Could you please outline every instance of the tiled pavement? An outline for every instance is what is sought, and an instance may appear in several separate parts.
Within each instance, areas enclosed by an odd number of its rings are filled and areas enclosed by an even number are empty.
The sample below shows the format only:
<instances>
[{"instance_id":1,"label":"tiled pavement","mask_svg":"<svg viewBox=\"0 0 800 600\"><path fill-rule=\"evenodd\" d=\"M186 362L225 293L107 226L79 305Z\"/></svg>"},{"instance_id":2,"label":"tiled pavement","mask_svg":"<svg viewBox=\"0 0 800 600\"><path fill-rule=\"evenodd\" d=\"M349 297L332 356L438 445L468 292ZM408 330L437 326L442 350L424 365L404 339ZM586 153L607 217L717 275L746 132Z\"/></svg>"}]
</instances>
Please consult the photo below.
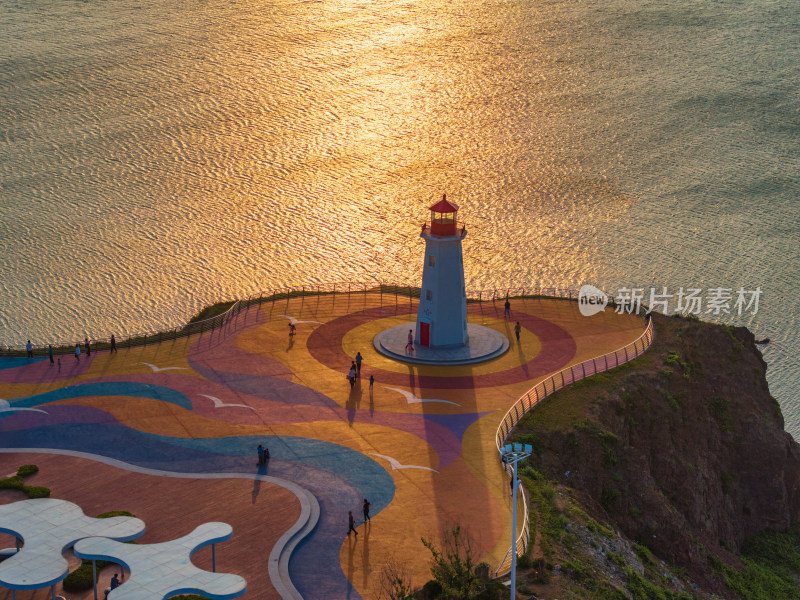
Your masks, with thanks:
<instances>
[{"instance_id":1,"label":"tiled pavement","mask_svg":"<svg viewBox=\"0 0 800 600\"><path fill-rule=\"evenodd\" d=\"M63 356L61 374L46 361L4 360L0 372L0 396L16 408L37 408L0 413L0 476L12 473L19 465L33 463L42 469L27 482L52 488L52 497L77 502L88 516L115 509L130 510L148 525L140 543L162 542L183 536L205 521L222 521L233 525L233 538L217 546L217 571L244 576L249 600L279 599L281 583L270 578L269 559L281 536L299 520L315 519L315 512L301 509L297 485L316 499L320 514L313 532L298 544L287 563L290 581L306 599L376 598L382 566L393 559L403 563L418 586L429 578L428 555L419 538L436 538L457 522L469 530L480 560L498 564L509 546L511 505L494 446L496 426L509 406L535 383L553 371L625 345L642 333L642 319L608 312L583 318L574 302L540 299L512 300L512 320L503 320L503 303L470 304L469 321L502 331L512 343L508 353L485 363L447 367L400 364L375 352L371 339L382 329L414 320L417 305L406 298L374 294L302 297L249 308L222 330L147 347L120 350L117 354L97 353L77 364L72 356ZM360 524L363 497L372 503L372 522L358 525L359 536L347 538L347 512L351 509ZM357 351L364 356L361 382L351 389L344 376ZM260 442L271 450L269 465L258 470L255 449ZM203 549L192 559L198 567L210 569L210 550ZM319 323L299 323L296 337L288 337L288 316ZM19 600L49 598L49 590L16 593ZM2 491L0 504L22 498L18 492ZM513 337L517 319L523 327L520 344ZM14 545L11 537L0 534L0 548ZM92 597L88 594L66 594L72 600ZM0 600L11 598L11 592L0 588ZM110 566L102 576L106 583L114 569ZM376 377L373 390L368 387L369 375Z\"/></svg>"}]
</instances>

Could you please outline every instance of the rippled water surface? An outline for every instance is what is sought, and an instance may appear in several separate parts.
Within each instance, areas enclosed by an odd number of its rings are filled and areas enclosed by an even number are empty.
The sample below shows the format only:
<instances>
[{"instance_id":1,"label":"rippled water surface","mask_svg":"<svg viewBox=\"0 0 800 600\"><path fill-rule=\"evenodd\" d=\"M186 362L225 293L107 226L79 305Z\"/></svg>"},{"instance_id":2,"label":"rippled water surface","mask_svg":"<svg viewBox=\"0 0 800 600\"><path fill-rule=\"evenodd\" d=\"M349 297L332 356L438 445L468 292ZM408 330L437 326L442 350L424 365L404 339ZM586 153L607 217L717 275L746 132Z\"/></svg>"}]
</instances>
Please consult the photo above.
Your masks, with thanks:
<instances>
[{"instance_id":1,"label":"rippled water surface","mask_svg":"<svg viewBox=\"0 0 800 600\"><path fill-rule=\"evenodd\" d=\"M335 281L417 281L421 270L420 221L443 192L460 205L470 233L463 246L469 288L595 284L612 292L623 286L762 288L759 313L723 317L774 341L766 348L771 388L784 407L788 430L799 436L800 193L800 5L792 0L755 0L751 2L504 0L345 2L115 0L0 2L0 343L46 342L149 331L178 325L203 305L287 284Z\"/></svg>"}]
</instances>

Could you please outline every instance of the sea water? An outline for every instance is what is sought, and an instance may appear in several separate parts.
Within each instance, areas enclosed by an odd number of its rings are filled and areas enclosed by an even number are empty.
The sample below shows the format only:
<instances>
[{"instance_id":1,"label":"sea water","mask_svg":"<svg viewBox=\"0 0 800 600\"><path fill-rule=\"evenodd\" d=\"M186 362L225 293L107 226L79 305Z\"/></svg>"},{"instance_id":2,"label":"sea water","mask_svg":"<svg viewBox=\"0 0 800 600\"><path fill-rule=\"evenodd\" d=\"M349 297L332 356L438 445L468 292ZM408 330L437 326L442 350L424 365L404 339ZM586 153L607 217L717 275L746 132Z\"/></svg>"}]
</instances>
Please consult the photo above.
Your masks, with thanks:
<instances>
[{"instance_id":1,"label":"sea water","mask_svg":"<svg viewBox=\"0 0 800 600\"><path fill-rule=\"evenodd\" d=\"M800 4L792 0L736 0L727 2L587 0L265 1L87 0L0 0L0 345L42 344L174 328L205 304L293 284L338 281L418 283L423 262L419 225L443 193L459 205L469 233L463 245L468 289L595 285L608 291L635 288L761 290L758 309L700 316L747 327L772 341L764 350L771 389L783 407L789 432L800 435L800 266L798 209L800 185Z\"/></svg>"}]
</instances>

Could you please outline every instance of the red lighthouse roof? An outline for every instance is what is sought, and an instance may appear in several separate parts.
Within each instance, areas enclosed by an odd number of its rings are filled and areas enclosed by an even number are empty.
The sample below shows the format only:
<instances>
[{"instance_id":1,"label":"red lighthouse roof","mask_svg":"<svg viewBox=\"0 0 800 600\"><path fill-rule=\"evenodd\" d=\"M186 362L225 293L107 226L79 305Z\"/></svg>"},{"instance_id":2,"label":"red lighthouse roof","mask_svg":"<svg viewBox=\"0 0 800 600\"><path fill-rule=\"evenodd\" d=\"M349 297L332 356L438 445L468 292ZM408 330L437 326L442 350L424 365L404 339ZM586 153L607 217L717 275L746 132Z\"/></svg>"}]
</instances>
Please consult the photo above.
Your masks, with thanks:
<instances>
[{"instance_id":1,"label":"red lighthouse roof","mask_svg":"<svg viewBox=\"0 0 800 600\"><path fill-rule=\"evenodd\" d=\"M439 213L453 213L457 211L459 206L446 200L446 196L445 194L441 200L429 208L430 210Z\"/></svg>"}]
</instances>

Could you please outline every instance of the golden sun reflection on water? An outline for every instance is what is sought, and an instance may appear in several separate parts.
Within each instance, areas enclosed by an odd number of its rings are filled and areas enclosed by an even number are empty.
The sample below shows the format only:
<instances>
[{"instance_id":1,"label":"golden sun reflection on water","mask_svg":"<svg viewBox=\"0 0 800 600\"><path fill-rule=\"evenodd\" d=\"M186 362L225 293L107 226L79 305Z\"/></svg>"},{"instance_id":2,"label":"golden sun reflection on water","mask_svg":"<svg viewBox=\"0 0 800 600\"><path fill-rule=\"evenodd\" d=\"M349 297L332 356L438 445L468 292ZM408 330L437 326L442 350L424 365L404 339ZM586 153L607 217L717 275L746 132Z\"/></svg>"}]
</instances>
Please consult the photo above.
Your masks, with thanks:
<instances>
[{"instance_id":1,"label":"golden sun reflection on water","mask_svg":"<svg viewBox=\"0 0 800 600\"><path fill-rule=\"evenodd\" d=\"M103 3L4 6L1 34L7 67L0 71L0 195L0 295L0 341L56 341L141 332L176 326L205 304L287 285L339 280L418 282L423 249L418 227L442 192L459 205L469 231L464 246L467 287L620 285L754 285L773 281L775 297L792 298L797 278L785 258L796 254L792 200L797 171L778 125L792 122L791 101L732 97L755 116L752 128L733 126L721 86L748 87L751 48L788 55L795 49L776 33L770 44L752 43L765 34L755 8L742 19L737 6L725 6L729 28L698 36L696 8L672 5L651 9L613 1L608 5L455 2L205 2L190 8L174 0L109 0ZM765 318L771 338L798 339L783 324L800 309L774 304ZM737 46L723 58L712 38L721 31ZM741 132L767 129L756 143ZM778 363L772 373L795 372ZM657 26L667 16L672 28Z\"/></svg>"}]
</instances>

